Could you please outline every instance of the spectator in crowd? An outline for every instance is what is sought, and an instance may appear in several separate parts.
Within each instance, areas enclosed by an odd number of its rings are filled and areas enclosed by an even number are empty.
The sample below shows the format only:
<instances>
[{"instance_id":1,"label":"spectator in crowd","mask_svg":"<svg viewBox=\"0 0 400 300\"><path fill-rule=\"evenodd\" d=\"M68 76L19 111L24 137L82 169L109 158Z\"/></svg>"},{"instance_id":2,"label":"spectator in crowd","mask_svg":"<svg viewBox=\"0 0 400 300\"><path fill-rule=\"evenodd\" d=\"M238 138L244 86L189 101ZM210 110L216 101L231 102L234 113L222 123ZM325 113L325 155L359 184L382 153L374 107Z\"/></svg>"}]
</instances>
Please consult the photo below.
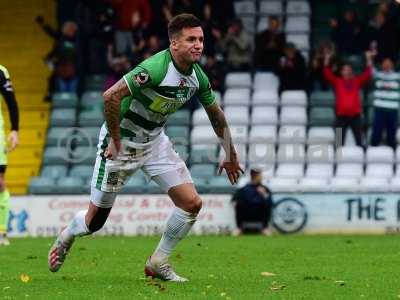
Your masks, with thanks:
<instances>
[{"instance_id":1,"label":"spectator in crowd","mask_svg":"<svg viewBox=\"0 0 400 300\"><path fill-rule=\"evenodd\" d=\"M183 13L189 13L194 15L198 15L200 14L198 13L203 11L204 4L203 1L199 1L195 0L196 1L190 0L174 0L172 8L173 7L172 11L174 15L180 14Z\"/></svg>"},{"instance_id":2,"label":"spectator in crowd","mask_svg":"<svg viewBox=\"0 0 400 300\"><path fill-rule=\"evenodd\" d=\"M356 17L354 11L350 10L346 10L343 15L342 19L338 21L337 19L331 19L330 24L332 31L331 35L333 40L337 46L339 53L343 55L357 55L361 54L366 47L365 36L363 32L362 26Z\"/></svg>"},{"instance_id":3,"label":"spectator in crowd","mask_svg":"<svg viewBox=\"0 0 400 300\"><path fill-rule=\"evenodd\" d=\"M374 93L373 91L374 100L373 104L374 108L374 117L372 130L371 145L374 146L378 146L381 142L383 132L386 127L386 143L394 149L396 148L396 134L398 123L398 115L400 99L400 74L394 70L394 65L391 58L385 58L382 63L380 71L374 71Z\"/></svg>"},{"instance_id":4,"label":"spectator in crowd","mask_svg":"<svg viewBox=\"0 0 400 300\"><path fill-rule=\"evenodd\" d=\"M262 174L261 169L256 168L252 168L250 172L251 180L248 184L236 191L232 198L232 200L235 206L235 210L237 229L234 233L234 235L239 235L249 230L252 231L258 231L265 235L270 235L269 225L271 218L273 205L271 192L267 187L262 184Z\"/></svg>"},{"instance_id":5,"label":"spectator in crowd","mask_svg":"<svg viewBox=\"0 0 400 300\"><path fill-rule=\"evenodd\" d=\"M309 78L310 90L328 90L329 87L323 76L324 62L325 53L330 52L332 53L332 57L330 62L330 66L333 71L336 72L337 65L336 48L333 42L329 40L326 40L321 42L319 46L316 50L310 64L310 76Z\"/></svg>"},{"instance_id":6,"label":"spectator in crowd","mask_svg":"<svg viewBox=\"0 0 400 300\"><path fill-rule=\"evenodd\" d=\"M371 25L369 34L371 42L371 46L378 51L377 60L381 62L383 58L389 58L395 62L398 58L398 54L400 50L400 45L399 41L400 33L398 25L400 16L400 5L394 1L390 6L388 4L382 5L375 16L374 21Z\"/></svg>"},{"instance_id":7,"label":"spectator in crowd","mask_svg":"<svg viewBox=\"0 0 400 300\"><path fill-rule=\"evenodd\" d=\"M143 50L143 56L142 54L143 59L145 59L153 55L162 50L160 43L160 39L155 35L150 35L146 41L146 42L145 46Z\"/></svg>"},{"instance_id":8,"label":"spectator in crowd","mask_svg":"<svg viewBox=\"0 0 400 300\"><path fill-rule=\"evenodd\" d=\"M280 92L287 90L306 90L306 65L305 60L301 53L297 50L295 45L293 43L289 43L285 47L284 54L285 55L281 57L279 67L278 65L277 73L280 79L280 86L279 88Z\"/></svg>"},{"instance_id":9,"label":"spectator in crowd","mask_svg":"<svg viewBox=\"0 0 400 300\"><path fill-rule=\"evenodd\" d=\"M276 71L279 64L279 60L283 54L284 48L286 42L286 38L284 33L280 30L280 19L276 16L270 16L268 19L268 29L256 35L255 41L254 64L257 69L261 71Z\"/></svg>"},{"instance_id":10,"label":"spectator in crowd","mask_svg":"<svg viewBox=\"0 0 400 300\"><path fill-rule=\"evenodd\" d=\"M44 17L38 16L35 20L47 34L54 39L54 45L51 51L46 56L45 61L49 67L53 72L50 77L49 82L48 94L45 99L50 100L50 94L56 91L61 92L77 92L78 88L78 57L79 53L77 33L78 29L77 23L70 21L65 22L62 26L61 32L57 31L44 21Z\"/></svg>"},{"instance_id":11,"label":"spectator in crowd","mask_svg":"<svg viewBox=\"0 0 400 300\"><path fill-rule=\"evenodd\" d=\"M203 68L208 77L210 81L210 83L213 89L221 92L224 88L224 84L225 74L226 74L224 65L222 62L218 62L214 56L208 56L207 55L205 64Z\"/></svg>"},{"instance_id":12,"label":"spectator in crowd","mask_svg":"<svg viewBox=\"0 0 400 300\"><path fill-rule=\"evenodd\" d=\"M332 71L330 67L330 61L332 56L332 52L328 52L325 54L324 69L324 78L334 87L336 98L336 102L335 106L336 110L336 116L335 127L337 136L336 137L336 142L338 146L343 145L345 138L347 128L351 127L357 146L363 146L362 131L362 121L361 117L362 107L360 96L360 91L362 87L368 83L372 75L373 57L373 53L368 50L365 54L367 62L367 66L362 74L357 76L354 73L351 65L347 63L343 64L340 69L340 76L336 76Z\"/></svg>"},{"instance_id":13,"label":"spectator in crowd","mask_svg":"<svg viewBox=\"0 0 400 300\"><path fill-rule=\"evenodd\" d=\"M128 57L124 55L123 55L115 57L109 59L110 72L106 78L103 90L105 91L107 90L122 78L131 68Z\"/></svg>"},{"instance_id":14,"label":"spectator in crowd","mask_svg":"<svg viewBox=\"0 0 400 300\"><path fill-rule=\"evenodd\" d=\"M204 36L204 49L203 53L207 56L214 56L218 50L218 43L222 37L222 33L223 29L217 19L214 19L212 15L212 6L208 3L204 8L204 22L203 26Z\"/></svg>"},{"instance_id":15,"label":"spectator in crowd","mask_svg":"<svg viewBox=\"0 0 400 300\"><path fill-rule=\"evenodd\" d=\"M152 18L151 22L149 26L149 32L158 36L160 40L161 44L167 45L168 41L167 25L169 20L172 18L172 13L171 11L172 7L171 1L159 0L149 0L151 8L152 14Z\"/></svg>"},{"instance_id":16,"label":"spectator in crowd","mask_svg":"<svg viewBox=\"0 0 400 300\"><path fill-rule=\"evenodd\" d=\"M110 0L116 14L115 33L115 41L116 53L117 55L126 54L130 54L135 46L134 38L131 33L140 34L147 29L151 21L151 8L148 0Z\"/></svg>"},{"instance_id":17,"label":"spectator in crowd","mask_svg":"<svg viewBox=\"0 0 400 300\"><path fill-rule=\"evenodd\" d=\"M206 5L205 3L204 11L209 10L211 19L216 23L218 23L218 26L222 29L220 30L225 30L229 25L231 21L231 20L235 19L235 15L233 1L229 0L217 0L219 1L211 0L206 0ZM204 15L206 15L206 12L204 12Z\"/></svg>"},{"instance_id":18,"label":"spectator in crowd","mask_svg":"<svg viewBox=\"0 0 400 300\"><path fill-rule=\"evenodd\" d=\"M226 53L226 61L230 70L237 71L241 71L249 69L251 60L251 47L250 40L247 33L243 29L242 23L240 19L235 19L230 25L226 34L221 41L221 46L222 50Z\"/></svg>"}]
</instances>

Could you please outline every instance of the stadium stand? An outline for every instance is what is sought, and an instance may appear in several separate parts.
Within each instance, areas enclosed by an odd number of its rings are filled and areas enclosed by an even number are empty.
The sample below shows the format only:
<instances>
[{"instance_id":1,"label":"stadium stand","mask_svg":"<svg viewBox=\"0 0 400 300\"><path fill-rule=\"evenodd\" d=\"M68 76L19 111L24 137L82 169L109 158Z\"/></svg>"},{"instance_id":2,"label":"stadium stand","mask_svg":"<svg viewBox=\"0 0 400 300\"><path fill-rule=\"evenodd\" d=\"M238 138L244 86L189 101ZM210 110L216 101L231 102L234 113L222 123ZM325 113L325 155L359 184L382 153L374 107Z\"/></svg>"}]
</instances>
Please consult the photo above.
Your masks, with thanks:
<instances>
[{"instance_id":1,"label":"stadium stand","mask_svg":"<svg viewBox=\"0 0 400 300\"><path fill-rule=\"evenodd\" d=\"M46 91L49 72L43 63L42 59L51 47L51 42L47 37L42 35L40 29L31 25L36 15L45 15L54 19L54 3L46 1L39 5L35 2L17 0L11 5L6 1L0 1L0 18L2 24L8 24L7 31L5 25L0 32L1 43L0 48L0 55L2 62L8 69L16 92L16 96L20 111L20 144L15 151L10 153L8 157L8 167L6 175L7 186L11 194L25 194L28 190L28 186L30 178L39 174L42 162L43 152L49 115L49 104L42 101ZM6 133L10 127L8 116L7 106L3 103L2 112L4 117Z\"/></svg>"},{"instance_id":2,"label":"stadium stand","mask_svg":"<svg viewBox=\"0 0 400 300\"><path fill-rule=\"evenodd\" d=\"M272 72L252 70L244 72L227 72L224 81L225 90L218 91L217 96L229 122L234 140L246 169L254 165L263 166L265 182L274 192L346 192L369 191L400 190L400 148L396 151L384 146L363 148L355 146L352 134L348 134L344 146L336 149L334 128L335 112L334 108L335 96L331 90L306 90L284 91L279 95L279 78ZM80 97L74 93L57 93L53 95L53 107L50 117L42 168L39 176L38 169L41 164L41 152L32 157L32 172L26 172L26 176L38 175L31 180L30 189L31 193L78 192L88 192L89 183L99 128L103 122L102 90L105 82L105 74L92 74L86 76L83 92ZM275 0L234 1L235 14L243 21L245 29L252 35L266 29L268 15L277 15L282 21L284 31L289 42L293 42L308 59L310 52L320 41L329 37L331 29L328 24L330 19L339 15L343 8L324 1L313 2L296 0L283 1ZM188 164L199 191L226 192L233 191L226 178L215 177L221 150L203 107L192 110L182 108L168 120L165 131L175 143L175 150L182 155ZM144 185L148 181L140 171L130 179L123 193L142 193L159 191L155 185ZM66 127L75 127L76 138L72 143L70 151L64 152L58 149L60 138ZM371 95L364 104L365 126L372 125ZM356 55L349 58L356 68L362 68L363 61ZM38 117L45 120L47 116L45 110L42 115L29 115L33 123ZM37 130L37 136L45 134L43 129ZM89 155L83 159L78 158L83 154ZM38 143L35 138L30 143ZM397 136L400 142L400 130Z\"/></svg>"}]
</instances>

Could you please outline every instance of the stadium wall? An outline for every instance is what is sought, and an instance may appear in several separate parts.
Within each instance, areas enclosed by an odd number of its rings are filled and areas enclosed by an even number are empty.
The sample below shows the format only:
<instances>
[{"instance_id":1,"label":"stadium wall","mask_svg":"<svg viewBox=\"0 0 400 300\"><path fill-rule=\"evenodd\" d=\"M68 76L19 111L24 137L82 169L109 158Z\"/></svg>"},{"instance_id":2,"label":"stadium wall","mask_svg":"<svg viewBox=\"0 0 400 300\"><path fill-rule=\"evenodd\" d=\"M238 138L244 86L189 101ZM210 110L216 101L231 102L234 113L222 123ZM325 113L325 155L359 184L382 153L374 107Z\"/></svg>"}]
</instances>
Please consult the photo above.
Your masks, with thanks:
<instances>
[{"instance_id":1,"label":"stadium wall","mask_svg":"<svg viewBox=\"0 0 400 300\"><path fill-rule=\"evenodd\" d=\"M379 234L400 232L400 196L396 194L326 194L312 193L308 194L274 194L274 201L275 205L273 221L274 231L282 233L297 233L314 234L337 233L372 233ZM11 201L11 213L9 227L11 237L38 236L54 236L68 223L77 211L86 209L89 199L88 195L57 195L53 196L28 196L14 197ZM149 235L160 234L172 209L173 205L167 195L120 195L105 226L98 234L105 235ZM193 234L229 234L235 227L234 210L230 201L231 195L211 195L202 195L204 203L203 208L193 229Z\"/></svg>"}]
</instances>

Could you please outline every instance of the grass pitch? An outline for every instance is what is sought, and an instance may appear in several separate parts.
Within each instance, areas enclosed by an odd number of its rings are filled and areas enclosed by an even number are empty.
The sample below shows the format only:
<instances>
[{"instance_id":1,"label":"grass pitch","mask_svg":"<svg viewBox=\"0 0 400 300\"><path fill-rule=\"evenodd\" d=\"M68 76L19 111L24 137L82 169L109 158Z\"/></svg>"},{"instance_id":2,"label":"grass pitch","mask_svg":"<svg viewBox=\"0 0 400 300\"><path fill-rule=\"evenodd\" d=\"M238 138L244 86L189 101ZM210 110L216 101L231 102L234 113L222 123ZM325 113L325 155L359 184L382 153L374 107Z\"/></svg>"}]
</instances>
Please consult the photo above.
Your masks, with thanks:
<instances>
[{"instance_id":1,"label":"grass pitch","mask_svg":"<svg viewBox=\"0 0 400 300\"><path fill-rule=\"evenodd\" d=\"M193 237L186 238L178 247L172 258L172 262L178 273L189 278L190 282L183 284L170 283L146 279L143 274L144 261L158 243L158 238L137 237L133 238L111 237L88 237L77 240L62 269L57 273L50 273L47 268L47 255L52 239L13 239L10 247L0 247L0 299L202 299L382 299L398 299L400 295L400 245L398 236L284 236L264 237L260 236L232 237Z\"/></svg>"}]
</instances>

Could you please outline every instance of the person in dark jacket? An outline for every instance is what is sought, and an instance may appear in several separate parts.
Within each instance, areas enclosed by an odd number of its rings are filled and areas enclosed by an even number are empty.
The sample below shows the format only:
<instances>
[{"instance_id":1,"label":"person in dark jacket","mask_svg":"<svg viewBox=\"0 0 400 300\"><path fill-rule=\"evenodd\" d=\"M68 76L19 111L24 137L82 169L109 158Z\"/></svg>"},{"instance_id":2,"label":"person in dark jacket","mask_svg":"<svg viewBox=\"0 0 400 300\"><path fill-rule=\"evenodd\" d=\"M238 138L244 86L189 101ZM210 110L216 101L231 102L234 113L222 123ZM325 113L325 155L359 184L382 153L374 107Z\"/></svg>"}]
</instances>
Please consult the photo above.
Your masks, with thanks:
<instances>
[{"instance_id":1,"label":"person in dark jacket","mask_svg":"<svg viewBox=\"0 0 400 300\"><path fill-rule=\"evenodd\" d=\"M257 34L255 40L254 63L257 70L264 71L275 71L278 66L280 57L282 56L286 40L285 34L281 31L280 26L280 19L276 16L270 16L268 20L268 29Z\"/></svg>"},{"instance_id":2,"label":"person in dark jacket","mask_svg":"<svg viewBox=\"0 0 400 300\"><path fill-rule=\"evenodd\" d=\"M273 206L271 193L269 189L262 184L262 173L260 169L256 168L252 168L250 172L251 180L248 184L236 191L232 198L232 201L235 206L235 210L237 229L232 233L235 235L240 235L245 232L249 231L254 232L260 232L265 235L270 235L269 225L272 213L272 206Z\"/></svg>"},{"instance_id":3,"label":"person in dark jacket","mask_svg":"<svg viewBox=\"0 0 400 300\"><path fill-rule=\"evenodd\" d=\"M295 45L292 43L288 43L285 48L284 53L285 55L281 57L280 64L277 70L277 74L280 79L280 92L287 90L306 90L306 78L307 72L305 60L301 53L297 50Z\"/></svg>"}]
</instances>

